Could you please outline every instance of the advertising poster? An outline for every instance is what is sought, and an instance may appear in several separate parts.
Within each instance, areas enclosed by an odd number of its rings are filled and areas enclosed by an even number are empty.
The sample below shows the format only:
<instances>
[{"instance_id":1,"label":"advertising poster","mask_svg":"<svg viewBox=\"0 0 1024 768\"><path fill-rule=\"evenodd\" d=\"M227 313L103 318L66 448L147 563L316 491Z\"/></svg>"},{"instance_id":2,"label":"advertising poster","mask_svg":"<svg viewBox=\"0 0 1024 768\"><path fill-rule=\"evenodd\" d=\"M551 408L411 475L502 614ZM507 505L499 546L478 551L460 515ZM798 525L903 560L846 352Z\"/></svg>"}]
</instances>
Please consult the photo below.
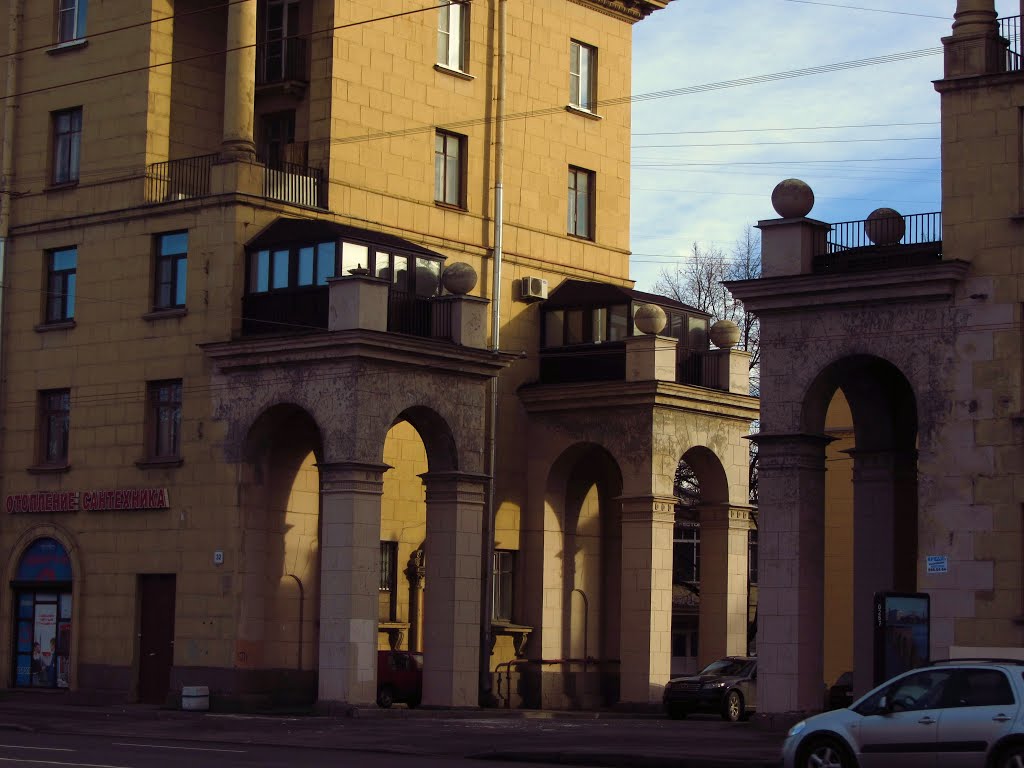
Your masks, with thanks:
<instances>
[{"instance_id":1,"label":"advertising poster","mask_svg":"<svg viewBox=\"0 0 1024 768\"><path fill-rule=\"evenodd\" d=\"M34 641L32 656L33 685L53 688L56 684L57 607L56 603L36 605Z\"/></svg>"},{"instance_id":2,"label":"advertising poster","mask_svg":"<svg viewBox=\"0 0 1024 768\"><path fill-rule=\"evenodd\" d=\"M928 664L930 660L930 597L923 593L904 593L886 592L875 594L875 685L879 684L900 673Z\"/></svg>"}]
</instances>

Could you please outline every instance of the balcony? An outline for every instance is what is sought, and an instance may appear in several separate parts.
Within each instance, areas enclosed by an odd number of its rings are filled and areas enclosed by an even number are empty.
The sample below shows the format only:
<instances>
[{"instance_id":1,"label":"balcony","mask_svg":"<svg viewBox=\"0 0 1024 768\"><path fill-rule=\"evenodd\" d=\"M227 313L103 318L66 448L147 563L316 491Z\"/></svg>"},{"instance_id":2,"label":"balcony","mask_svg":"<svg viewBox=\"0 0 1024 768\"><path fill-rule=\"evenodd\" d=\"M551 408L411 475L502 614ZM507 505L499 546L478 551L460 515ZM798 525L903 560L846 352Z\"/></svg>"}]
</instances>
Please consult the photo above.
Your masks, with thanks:
<instances>
[{"instance_id":1,"label":"balcony","mask_svg":"<svg viewBox=\"0 0 1024 768\"><path fill-rule=\"evenodd\" d=\"M832 224L829 231L821 233L813 258L813 272L818 273L839 273L911 267L937 263L942 260L942 229L941 212L904 216L894 216Z\"/></svg>"},{"instance_id":2,"label":"balcony","mask_svg":"<svg viewBox=\"0 0 1024 768\"><path fill-rule=\"evenodd\" d=\"M147 202L165 202L182 200L206 196L210 194L210 170L219 157L215 154L201 156L156 163L147 167L146 174L145 197Z\"/></svg>"},{"instance_id":3,"label":"balcony","mask_svg":"<svg viewBox=\"0 0 1024 768\"><path fill-rule=\"evenodd\" d=\"M283 334L328 331L329 299L329 286L310 287L264 293L247 294L243 299L242 335ZM448 340L452 338L452 303L440 301L435 297L421 297L392 287L388 293L388 332L432 339Z\"/></svg>"},{"instance_id":4,"label":"balcony","mask_svg":"<svg viewBox=\"0 0 1024 768\"><path fill-rule=\"evenodd\" d=\"M292 36L260 43L256 50L256 85L258 93L271 92L292 93L298 96L303 94L309 81L308 47L306 37Z\"/></svg>"},{"instance_id":5,"label":"balcony","mask_svg":"<svg viewBox=\"0 0 1024 768\"><path fill-rule=\"evenodd\" d=\"M163 203L205 197L211 194L211 172L220 159L216 153L152 164L146 168L145 201L151 203ZM268 199L305 207L325 209L327 202L325 176L321 169L294 163L276 162L271 164L259 163L265 170L263 174L262 195Z\"/></svg>"}]
</instances>

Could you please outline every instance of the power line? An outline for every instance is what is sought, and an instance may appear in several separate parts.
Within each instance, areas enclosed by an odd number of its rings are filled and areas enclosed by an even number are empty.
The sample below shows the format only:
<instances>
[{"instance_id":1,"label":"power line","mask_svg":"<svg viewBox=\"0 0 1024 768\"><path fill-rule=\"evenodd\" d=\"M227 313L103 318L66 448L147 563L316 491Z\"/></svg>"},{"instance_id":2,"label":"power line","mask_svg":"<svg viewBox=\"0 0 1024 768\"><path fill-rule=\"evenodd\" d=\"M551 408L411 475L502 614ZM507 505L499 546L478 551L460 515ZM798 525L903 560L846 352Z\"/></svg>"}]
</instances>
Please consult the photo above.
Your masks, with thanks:
<instances>
[{"instance_id":1,"label":"power line","mask_svg":"<svg viewBox=\"0 0 1024 768\"><path fill-rule=\"evenodd\" d=\"M73 86L83 85L123 75L140 73L155 69L198 60L258 47L259 43L252 43L199 54L95 76L73 81L2 95L0 100L15 98L42 93ZM399 12L385 16L348 23L313 31L308 36L310 37L397 18L440 9L449 3L445 0L442 4L406 11ZM463 3L469 0L452 0L454 2ZM244 2L253 0L240 0Z\"/></svg>"},{"instance_id":2,"label":"power line","mask_svg":"<svg viewBox=\"0 0 1024 768\"><path fill-rule=\"evenodd\" d=\"M860 11L909 16L916 17L934 19L940 19L948 22L949 18L945 16L941 16L901 11L848 5L822 2L818 0L785 0L785 1L803 4Z\"/></svg>"},{"instance_id":3,"label":"power line","mask_svg":"<svg viewBox=\"0 0 1024 768\"><path fill-rule=\"evenodd\" d=\"M175 20L201 13L206 13L212 11L218 11L245 2L253 2L257 0L231 0L220 5L213 5L189 11L184 11L155 19L151 19L146 21L89 33L82 38L65 42L64 44L86 41L138 28ZM43 51L60 50L62 43L50 43L0 54L0 60L29 53Z\"/></svg>"},{"instance_id":4,"label":"power line","mask_svg":"<svg viewBox=\"0 0 1024 768\"><path fill-rule=\"evenodd\" d=\"M769 128L721 129L706 131L699 130L648 132L632 132L632 137L645 136L704 134L735 133L764 132L779 132L813 130L834 130L856 128L881 128L932 125L940 125L940 121L920 121L916 122L906 122L836 125L812 126L797 126Z\"/></svg>"},{"instance_id":5,"label":"power line","mask_svg":"<svg viewBox=\"0 0 1024 768\"><path fill-rule=\"evenodd\" d=\"M887 142L904 141L936 141L941 140L941 136L929 136L927 137L897 137L823 140L791 141L768 141L733 143L686 144L664 145L646 145L634 146L632 150L637 150L657 148L659 149L733 147L750 147L792 145L812 145Z\"/></svg>"}]
</instances>

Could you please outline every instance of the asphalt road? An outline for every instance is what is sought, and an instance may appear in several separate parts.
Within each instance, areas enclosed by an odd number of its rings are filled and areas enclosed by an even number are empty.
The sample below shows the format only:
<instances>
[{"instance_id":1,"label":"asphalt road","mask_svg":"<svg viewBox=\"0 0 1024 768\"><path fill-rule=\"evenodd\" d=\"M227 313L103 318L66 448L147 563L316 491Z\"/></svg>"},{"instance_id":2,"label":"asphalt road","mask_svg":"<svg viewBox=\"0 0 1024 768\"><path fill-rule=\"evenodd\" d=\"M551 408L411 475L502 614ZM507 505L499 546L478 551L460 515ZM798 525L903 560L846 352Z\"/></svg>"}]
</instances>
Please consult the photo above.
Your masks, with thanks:
<instances>
[{"instance_id":1,"label":"asphalt road","mask_svg":"<svg viewBox=\"0 0 1024 768\"><path fill-rule=\"evenodd\" d=\"M183 768L292 768L297 765L306 768L384 768L413 765L424 768L440 768L455 765L482 768L499 766L502 762L469 760L455 757L428 757L418 754L389 754L304 748L293 746L217 744L189 745L145 738L135 739L8 732L0 734L0 768Z\"/></svg>"}]
</instances>

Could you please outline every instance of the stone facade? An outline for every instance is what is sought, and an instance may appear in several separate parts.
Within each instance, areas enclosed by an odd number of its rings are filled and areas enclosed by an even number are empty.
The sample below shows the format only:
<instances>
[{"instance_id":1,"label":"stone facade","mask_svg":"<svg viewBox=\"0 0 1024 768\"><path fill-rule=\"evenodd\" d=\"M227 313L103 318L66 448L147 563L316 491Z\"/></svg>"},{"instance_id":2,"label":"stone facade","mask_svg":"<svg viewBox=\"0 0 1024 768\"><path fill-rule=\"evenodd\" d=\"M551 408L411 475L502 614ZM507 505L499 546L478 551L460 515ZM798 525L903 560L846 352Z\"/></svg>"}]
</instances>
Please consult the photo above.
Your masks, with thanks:
<instances>
[{"instance_id":1,"label":"stone facade","mask_svg":"<svg viewBox=\"0 0 1024 768\"><path fill-rule=\"evenodd\" d=\"M424 654L424 704L586 706L608 701L655 702L669 673L673 471L682 456L693 458L709 494L707 546L722 557L705 604L707 654L741 651L738 605L746 605L746 432L757 403L745 393L743 354L718 350L715 388L675 382L677 338L631 337L629 375L590 386L585 399L540 380L540 305L520 290L523 276L555 286L570 279L628 287L630 29L668 0L547 0L522 5L491 0L393 16L382 2L246 2L212 7L194 0L75 4L71 28L48 6L4 0L8 78L13 96L5 101L0 231L4 259L1 483L13 513L0 518L0 543L12 587L0 594L0 685L53 687L32 662L32 641L55 639L44 666L58 669L57 684L86 699L161 700L184 685L210 685L216 699L368 705L377 698L377 652L395 647ZM497 77L505 80L503 264L497 313L502 350L490 349L493 281ZM588 172L590 231L567 235L568 169ZM439 295L443 262L464 262L481 278L469 295ZM438 201L438 154L458 145L460 197ZM591 57L588 107L570 103L570 54ZM455 9L463 9L462 59L438 62L439 38L449 46ZM505 29L507 70L499 72L498 28ZM579 552L572 569L562 554L568 541Z\"/></svg>"},{"instance_id":2,"label":"stone facade","mask_svg":"<svg viewBox=\"0 0 1024 768\"><path fill-rule=\"evenodd\" d=\"M819 710L824 670L840 671L839 655L853 668L855 692L863 692L893 670L875 650L875 593L925 593L930 599L930 646L917 649L907 663L998 647L1004 655L1017 655L1024 636L1021 629L1020 406L1021 379L1020 210L1021 100L1024 94L1017 39L998 23L992 2L960 0L950 37L945 38L946 76L935 84L942 98L942 228L928 224L893 245L865 220L866 240L803 216L762 222L764 279L729 286L761 320L762 366L760 458L761 566L759 633L761 712L776 713ZM852 626L853 648L825 650L823 620L838 613ZM832 521L831 547L821 556L828 508L849 503L852 484L852 518ZM843 441L848 463L833 480L834 439ZM836 577L836 553L844 550L851 567L842 579ZM825 582L834 593L823 608Z\"/></svg>"}]
</instances>

